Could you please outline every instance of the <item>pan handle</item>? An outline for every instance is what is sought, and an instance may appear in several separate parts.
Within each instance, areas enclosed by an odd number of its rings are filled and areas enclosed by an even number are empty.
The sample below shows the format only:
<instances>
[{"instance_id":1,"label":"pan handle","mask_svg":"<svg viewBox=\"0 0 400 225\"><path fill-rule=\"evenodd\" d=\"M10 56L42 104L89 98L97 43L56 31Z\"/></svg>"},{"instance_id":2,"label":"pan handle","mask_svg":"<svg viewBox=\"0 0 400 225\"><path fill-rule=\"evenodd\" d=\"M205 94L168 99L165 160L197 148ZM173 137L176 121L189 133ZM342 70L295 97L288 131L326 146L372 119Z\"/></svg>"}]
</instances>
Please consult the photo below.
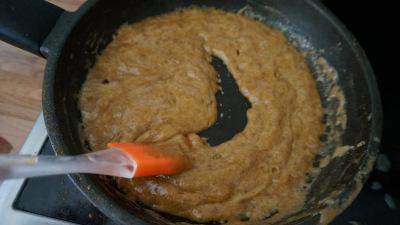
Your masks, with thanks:
<instances>
[{"instance_id":1,"label":"pan handle","mask_svg":"<svg viewBox=\"0 0 400 225\"><path fill-rule=\"evenodd\" d=\"M62 9L43 0L0 0L0 39L10 44L42 57L45 57L41 52L41 45L56 23L60 15L64 12Z\"/></svg>"}]
</instances>

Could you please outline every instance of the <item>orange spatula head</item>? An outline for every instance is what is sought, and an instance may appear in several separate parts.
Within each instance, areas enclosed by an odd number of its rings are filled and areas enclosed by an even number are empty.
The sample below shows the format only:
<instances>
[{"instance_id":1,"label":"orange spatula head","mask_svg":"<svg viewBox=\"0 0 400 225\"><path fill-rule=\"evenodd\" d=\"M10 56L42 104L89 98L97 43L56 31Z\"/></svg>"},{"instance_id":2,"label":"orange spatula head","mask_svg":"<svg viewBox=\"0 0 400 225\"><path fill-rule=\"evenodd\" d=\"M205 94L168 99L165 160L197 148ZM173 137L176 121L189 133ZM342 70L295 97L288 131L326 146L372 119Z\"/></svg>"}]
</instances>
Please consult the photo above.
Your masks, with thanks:
<instances>
[{"instance_id":1,"label":"orange spatula head","mask_svg":"<svg viewBox=\"0 0 400 225\"><path fill-rule=\"evenodd\" d=\"M160 150L152 146L148 145L132 143L119 143L116 142L112 143L108 143L108 148L114 148L118 149L122 151L132 158L136 162L137 166L136 171L134 177L146 176L167 175L176 174L181 172L187 168L187 160L182 157L164 153Z\"/></svg>"}]
</instances>

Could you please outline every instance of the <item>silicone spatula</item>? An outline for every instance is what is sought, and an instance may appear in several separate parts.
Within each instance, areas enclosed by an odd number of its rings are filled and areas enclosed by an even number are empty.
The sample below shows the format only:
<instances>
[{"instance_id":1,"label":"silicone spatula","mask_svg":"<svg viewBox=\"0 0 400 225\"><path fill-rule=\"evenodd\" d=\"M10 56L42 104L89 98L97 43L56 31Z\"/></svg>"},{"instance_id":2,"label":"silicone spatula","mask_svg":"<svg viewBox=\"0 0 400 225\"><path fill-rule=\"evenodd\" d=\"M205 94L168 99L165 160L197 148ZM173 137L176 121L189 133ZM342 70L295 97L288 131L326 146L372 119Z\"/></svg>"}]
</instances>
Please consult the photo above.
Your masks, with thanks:
<instances>
[{"instance_id":1,"label":"silicone spatula","mask_svg":"<svg viewBox=\"0 0 400 225\"><path fill-rule=\"evenodd\" d=\"M182 157L164 153L158 149L149 145L129 143L109 143L107 149L79 155L71 156L57 156L41 155L37 156L23 155L0 155L0 179L10 179L43 176L74 173L81 173L98 174L130 178L144 176L169 175L181 172L186 168L186 160Z\"/></svg>"}]
</instances>

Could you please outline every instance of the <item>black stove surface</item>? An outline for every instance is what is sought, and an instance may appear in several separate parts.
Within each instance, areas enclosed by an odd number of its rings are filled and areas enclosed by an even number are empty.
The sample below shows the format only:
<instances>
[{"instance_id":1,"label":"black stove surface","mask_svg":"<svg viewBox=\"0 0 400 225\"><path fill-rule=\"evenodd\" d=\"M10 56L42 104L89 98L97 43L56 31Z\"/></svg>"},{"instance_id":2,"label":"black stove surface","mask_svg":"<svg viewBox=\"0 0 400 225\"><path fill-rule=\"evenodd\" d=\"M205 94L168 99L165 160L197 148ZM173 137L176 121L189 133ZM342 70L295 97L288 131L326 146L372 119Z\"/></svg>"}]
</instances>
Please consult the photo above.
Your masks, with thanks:
<instances>
[{"instance_id":1,"label":"black stove surface","mask_svg":"<svg viewBox=\"0 0 400 225\"><path fill-rule=\"evenodd\" d=\"M378 4L374 1L350 1L322 0L326 5L339 17L354 34L366 52L374 69L380 89L383 106L385 122L381 147L381 152L378 158L378 163L361 192L348 209L333 221L331 225L342 225L346 224L361 225L395 225L400 223L400 145L397 140L398 132L396 128L400 126L399 118L400 112L400 98L394 72L390 71L397 65L390 53L396 46L392 44L396 36L391 33L395 25L395 13L390 11L395 9L394 2L392 8L387 4ZM25 183L13 206L17 209L84 225L89 224L93 225L116 224L94 207L74 186L66 175L49 177L28 179ZM41 154L54 154L48 139L42 149Z\"/></svg>"},{"instance_id":2,"label":"black stove surface","mask_svg":"<svg viewBox=\"0 0 400 225\"><path fill-rule=\"evenodd\" d=\"M79 224L86 225L105 225L118 224L111 221L87 200L74 185L67 175L58 175L60 176L41 177L37 178L27 179L13 205L14 208L32 213ZM42 148L40 154L45 155L54 155L49 139L47 139Z\"/></svg>"}]
</instances>

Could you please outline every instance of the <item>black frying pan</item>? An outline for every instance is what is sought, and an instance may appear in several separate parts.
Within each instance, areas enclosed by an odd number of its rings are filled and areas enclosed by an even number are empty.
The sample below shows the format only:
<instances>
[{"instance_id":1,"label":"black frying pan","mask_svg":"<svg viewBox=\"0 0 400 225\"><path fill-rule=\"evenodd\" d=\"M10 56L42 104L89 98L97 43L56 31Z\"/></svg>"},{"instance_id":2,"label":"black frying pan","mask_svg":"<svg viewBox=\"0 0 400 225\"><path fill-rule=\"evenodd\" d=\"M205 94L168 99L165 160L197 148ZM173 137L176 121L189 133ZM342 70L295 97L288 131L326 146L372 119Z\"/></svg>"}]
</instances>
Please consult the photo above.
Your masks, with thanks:
<instances>
[{"instance_id":1,"label":"black frying pan","mask_svg":"<svg viewBox=\"0 0 400 225\"><path fill-rule=\"evenodd\" d=\"M43 109L48 133L55 152L59 154L79 154L87 149L79 133L81 117L77 104L77 96L89 68L93 65L95 58L111 40L113 35L120 25L126 22L132 23L148 17L175 10L175 9L193 5L215 7L230 11L237 11L245 7L256 15L261 15L262 22L282 30L289 39L302 51L316 50L306 57L315 78L323 76L315 60L322 55L338 72L338 84L343 90L346 102L347 125L345 129L328 125L322 139L326 144L325 154L331 154L335 145L354 145L362 141L366 143L347 154L334 160L322 170L318 177L309 179L311 186L304 208L282 222L294 224L318 224L319 210L325 207L323 200L335 190L340 190L336 198L343 207L352 200L359 190L358 179L363 183L370 171L378 150L382 121L379 95L373 72L363 51L349 31L341 24L339 20L318 1L308 0L207 0L203 1L189 0L125 0L94 0L86 2L77 12L69 13L40 0L1 0L0 5L0 38L16 46L48 59L43 86ZM126 202L111 180L89 175L69 175L74 183L91 202L110 218L128 224L134 224L144 221L151 224L164 224L168 222L189 221L169 215L151 212L139 203ZM215 145L228 139L245 126L246 120L244 113L250 105L237 90L236 86L221 62L216 59L212 62L223 79L222 88L230 93L228 99L217 95L217 100L224 102L224 108L217 108L230 119L221 119L209 129L199 134L209 138L210 144ZM334 84L318 80L317 84L323 105L327 112L338 110L338 102L328 98L327 92ZM336 117L326 114L323 123L335 122ZM329 134L339 134L341 140L329 140ZM318 166L319 160L322 156L317 156L314 165ZM218 223L210 221L213 225Z\"/></svg>"}]
</instances>

